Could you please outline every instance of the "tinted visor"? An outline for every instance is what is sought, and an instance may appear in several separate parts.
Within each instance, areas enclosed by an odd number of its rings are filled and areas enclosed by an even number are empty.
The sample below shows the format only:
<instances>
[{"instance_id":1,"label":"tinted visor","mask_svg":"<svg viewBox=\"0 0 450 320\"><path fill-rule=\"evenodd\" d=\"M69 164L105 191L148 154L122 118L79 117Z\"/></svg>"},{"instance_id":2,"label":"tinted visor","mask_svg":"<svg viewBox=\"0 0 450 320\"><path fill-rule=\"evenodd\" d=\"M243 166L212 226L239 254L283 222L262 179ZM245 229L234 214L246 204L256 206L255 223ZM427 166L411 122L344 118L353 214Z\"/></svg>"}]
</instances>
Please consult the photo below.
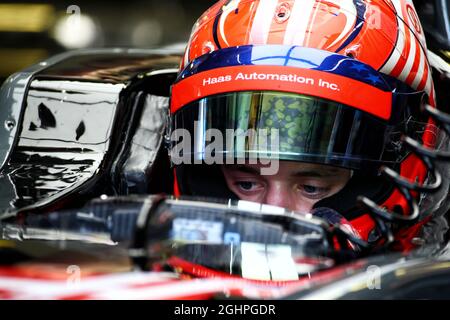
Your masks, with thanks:
<instances>
[{"instance_id":1,"label":"tinted visor","mask_svg":"<svg viewBox=\"0 0 450 320\"><path fill-rule=\"evenodd\" d=\"M211 164L231 164L230 159L274 159L320 163L355 169L372 168L378 167L380 163L398 161L399 155L395 142L400 136L399 131L391 125L364 112L348 106L314 97L282 92L253 91L228 93L204 98L188 105L176 112L173 118L171 139L172 145L171 154L174 165L204 162Z\"/></svg>"}]
</instances>

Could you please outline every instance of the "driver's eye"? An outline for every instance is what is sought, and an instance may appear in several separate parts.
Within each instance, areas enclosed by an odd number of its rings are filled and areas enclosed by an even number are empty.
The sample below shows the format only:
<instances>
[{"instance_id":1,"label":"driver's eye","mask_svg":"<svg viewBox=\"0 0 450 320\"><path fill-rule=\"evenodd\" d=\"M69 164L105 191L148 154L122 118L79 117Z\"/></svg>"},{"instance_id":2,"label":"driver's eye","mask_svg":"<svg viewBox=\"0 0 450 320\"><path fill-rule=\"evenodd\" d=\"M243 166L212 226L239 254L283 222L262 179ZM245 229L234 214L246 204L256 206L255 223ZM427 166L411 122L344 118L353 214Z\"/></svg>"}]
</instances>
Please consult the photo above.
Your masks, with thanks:
<instances>
[{"instance_id":1,"label":"driver's eye","mask_svg":"<svg viewBox=\"0 0 450 320\"><path fill-rule=\"evenodd\" d=\"M314 186L308 185L304 185L303 188L306 193L309 193L313 194L317 193L320 189L320 188Z\"/></svg>"},{"instance_id":2,"label":"driver's eye","mask_svg":"<svg viewBox=\"0 0 450 320\"><path fill-rule=\"evenodd\" d=\"M248 181L240 181L242 182L238 182L237 184L242 190L247 191L251 191L256 185L255 183Z\"/></svg>"},{"instance_id":3,"label":"driver's eye","mask_svg":"<svg viewBox=\"0 0 450 320\"><path fill-rule=\"evenodd\" d=\"M328 193L330 189L321 187L310 185L300 185L299 188L300 192L304 195L312 199L317 199L322 197Z\"/></svg>"}]
</instances>

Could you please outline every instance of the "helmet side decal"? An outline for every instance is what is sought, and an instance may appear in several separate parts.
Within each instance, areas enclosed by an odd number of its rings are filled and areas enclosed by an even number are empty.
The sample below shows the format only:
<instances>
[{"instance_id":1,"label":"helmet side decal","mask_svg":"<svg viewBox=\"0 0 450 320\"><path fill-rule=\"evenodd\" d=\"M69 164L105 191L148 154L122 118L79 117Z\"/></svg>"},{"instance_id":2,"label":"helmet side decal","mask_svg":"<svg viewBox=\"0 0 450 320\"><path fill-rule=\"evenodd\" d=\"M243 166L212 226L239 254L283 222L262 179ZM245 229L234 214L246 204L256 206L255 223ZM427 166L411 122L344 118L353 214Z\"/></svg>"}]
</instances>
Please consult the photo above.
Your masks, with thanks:
<instances>
[{"instance_id":1,"label":"helmet side decal","mask_svg":"<svg viewBox=\"0 0 450 320\"><path fill-rule=\"evenodd\" d=\"M419 22L413 5L410 0L393 0L392 3L397 15L398 31L398 38L393 52L380 71L395 77L403 81L409 85L414 89L420 91L424 90L433 98L433 92L431 75L426 55L426 46L421 26Z\"/></svg>"},{"instance_id":2,"label":"helmet side decal","mask_svg":"<svg viewBox=\"0 0 450 320\"><path fill-rule=\"evenodd\" d=\"M373 67L373 68L398 79L418 91L426 91L431 98L432 105L434 96L423 31L411 0L382 0L376 1L352 0L220 0L198 20L191 36L182 69L193 60L208 53L230 47L253 45L291 45L315 48L350 56Z\"/></svg>"},{"instance_id":3,"label":"helmet side decal","mask_svg":"<svg viewBox=\"0 0 450 320\"><path fill-rule=\"evenodd\" d=\"M396 21L397 19L398 35L397 40L393 51L391 55L384 65L380 71L386 74L390 74L398 64L401 58L405 51L407 51L405 47L407 43L406 38L405 40L406 35L405 28L403 21L397 16ZM399 13L398 4L393 8L396 9L398 15L401 15L401 9Z\"/></svg>"},{"instance_id":4,"label":"helmet side decal","mask_svg":"<svg viewBox=\"0 0 450 320\"><path fill-rule=\"evenodd\" d=\"M353 41L359 34L363 28L365 23L364 18L366 11L366 7L365 3L358 0L354 0L354 6L355 6L357 10L356 19L356 25L353 31L345 41L335 52L338 52L342 50L352 43Z\"/></svg>"},{"instance_id":5,"label":"helmet side decal","mask_svg":"<svg viewBox=\"0 0 450 320\"><path fill-rule=\"evenodd\" d=\"M343 54L351 53L353 57L368 64L377 69L381 67L390 55L397 38L397 20L392 8L382 1L370 2L359 0L289 0L223 0L218 2L199 19L192 33L188 47L188 53L184 65L203 54L223 48L243 45L272 44L292 45L310 47Z\"/></svg>"},{"instance_id":6,"label":"helmet side decal","mask_svg":"<svg viewBox=\"0 0 450 320\"><path fill-rule=\"evenodd\" d=\"M223 11L221 8L220 11L218 15L215 18L213 26L213 37L215 45L217 49L221 49L222 48L219 41L218 36L218 28L219 22L222 16L223 12Z\"/></svg>"},{"instance_id":7,"label":"helmet side decal","mask_svg":"<svg viewBox=\"0 0 450 320\"><path fill-rule=\"evenodd\" d=\"M251 27L251 29L249 41L254 44L266 44L268 39L272 21L278 4L279 0L264 0L260 1Z\"/></svg>"},{"instance_id":8,"label":"helmet side decal","mask_svg":"<svg viewBox=\"0 0 450 320\"><path fill-rule=\"evenodd\" d=\"M306 0L304 1L296 1L293 6L291 14L285 33L283 43L286 44L303 43L305 37L306 31L310 23L310 19L305 19L302 17L309 17L314 8L315 0Z\"/></svg>"},{"instance_id":9,"label":"helmet side decal","mask_svg":"<svg viewBox=\"0 0 450 320\"><path fill-rule=\"evenodd\" d=\"M340 34L338 38L334 41L326 48L327 50L331 48L342 41L351 31L351 30L355 28L355 26L358 26L361 21L358 19L357 14L358 14L356 8L355 4L349 1L345 1L341 3L341 11L344 15L346 19L345 26L343 30ZM359 32L362 28L358 28ZM341 48L340 50L336 50L336 52L342 50Z\"/></svg>"},{"instance_id":10,"label":"helmet side decal","mask_svg":"<svg viewBox=\"0 0 450 320\"><path fill-rule=\"evenodd\" d=\"M319 1L315 0L314 9L310 16L308 28L300 33L305 33L305 38L303 42L296 41L294 44L317 48L321 48L330 51L338 52L352 42L354 38L358 35L362 28L361 20L358 16L358 9L356 6L357 0L353 0L343 1L339 0ZM365 7L361 11L365 11ZM344 41L347 45L343 45ZM337 49L338 46L342 49Z\"/></svg>"},{"instance_id":11,"label":"helmet side decal","mask_svg":"<svg viewBox=\"0 0 450 320\"><path fill-rule=\"evenodd\" d=\"M221 38L224 43L227 47L231 45L230 44L225 33L225 22L229 14L238 12L239 4L241 0L230 0L224 7L220 16L220 19L215 18L217 22L215 30L215 39L217 39L216 44L220 49L220 44L218 39L217 30L217 26L219 29Z\"/></svg>"},{"instance_id":12,"label":"helmet side decal","mask_svg":"<svg viewBox=\"0 0 450 320\"><path fill-rule=\"evenodd\" d=\"M238 12L238 7L241 0L227 0L225 4L219 9L219 11L214 20L213 27L213 37L216 49L221 49L222 47L219 37L220 34L221 39L224 43L225 46L231 46L227 39L225 32L225 22L229 14L233 12L236 13Z\"/></svg>"},{"instance_id":13,"label":"helmet side decal","mask_svg":"<svg viewBox=\"0 0 450 320\"><path fill-rule=\"evenodd\" d=\"M419 64L416 63L417 69L409 75L406 81L408 83L412 83L411 87L420 89L419 88L420 83L421 85L422 79L426 79L427 76L425 74L427 68L425 68L426 59L425 54L424 55L421 49L417 51L419 56L418 58L416 53L416 60L418 59L419 60Z\"/></svg>"}]
</instances>

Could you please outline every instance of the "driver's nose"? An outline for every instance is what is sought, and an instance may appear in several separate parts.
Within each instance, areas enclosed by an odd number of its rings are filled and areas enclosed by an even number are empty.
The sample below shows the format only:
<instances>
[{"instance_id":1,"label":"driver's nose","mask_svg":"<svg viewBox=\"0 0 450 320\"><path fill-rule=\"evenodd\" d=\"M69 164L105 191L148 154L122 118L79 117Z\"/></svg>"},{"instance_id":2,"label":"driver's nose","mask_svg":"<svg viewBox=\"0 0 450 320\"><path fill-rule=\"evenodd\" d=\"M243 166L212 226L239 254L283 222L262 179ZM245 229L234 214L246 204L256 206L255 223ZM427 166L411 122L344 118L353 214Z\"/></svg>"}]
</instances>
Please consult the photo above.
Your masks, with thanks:
<instances>
[{"instance_id":1,"label":"driver's nose","mask_svg":"<svg viewBox=\"0 0 450 320\"><path fill-rule=\"evenodd\" d=\"M265 194L263 201L266 204L285 208L294 211L296 210L296 204L293 200L289 188L281 184L273 184L275 185L270 185Z\"/></svg>"}]
</instances>

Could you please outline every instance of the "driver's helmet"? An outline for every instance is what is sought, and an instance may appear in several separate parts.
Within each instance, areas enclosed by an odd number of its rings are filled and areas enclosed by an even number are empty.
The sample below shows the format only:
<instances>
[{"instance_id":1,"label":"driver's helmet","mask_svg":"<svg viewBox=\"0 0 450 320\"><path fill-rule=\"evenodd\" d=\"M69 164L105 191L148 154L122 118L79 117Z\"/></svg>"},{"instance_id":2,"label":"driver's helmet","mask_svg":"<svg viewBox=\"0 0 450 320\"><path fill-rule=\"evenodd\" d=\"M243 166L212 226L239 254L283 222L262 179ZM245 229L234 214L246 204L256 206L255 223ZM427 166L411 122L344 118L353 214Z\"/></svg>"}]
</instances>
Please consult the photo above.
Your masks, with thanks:
<instances>
[{"instance_id":1,"label":"driver's helmet","mask_svg":"<svg viewBox=\"0 0 450 320\"><path fill-rule=\"evenodd\" d=\"M436 148L440 138L439 131L421 108L425 103L436 107L432 78L423 31L412 2L408 0L356 0L352 1L330 0L221 0L205 12L194 26L171 98L170 152L175 174L175 194L202 197L237 198L228 188L216 163L241 159L262 158L325 164L354 170L352 178L342 191L317 203L314 208L330 208L344 216L367 242L382 242L380 231L368 207L358 204L357 197L363 195L389 212L407 216L411 213L411 199L402 194L392 181L380 175L380 167L386 165L411 182L424 183L430 178L430 171L421 159L407 148L402 138L403 133L429 148ZM403 249L412 248L423 225L429 221L433 208L442 198L434 196L432 201L423 194L413 191L412 196L419 202L421 215L414 223L396 228L397 245ZM221 141L213 137L217 132L226 137L235 132L235 139ZM268 139L259 139L261 132ZM251 128L253 135L246 135Z\"/></svg>"}]
</instances>

